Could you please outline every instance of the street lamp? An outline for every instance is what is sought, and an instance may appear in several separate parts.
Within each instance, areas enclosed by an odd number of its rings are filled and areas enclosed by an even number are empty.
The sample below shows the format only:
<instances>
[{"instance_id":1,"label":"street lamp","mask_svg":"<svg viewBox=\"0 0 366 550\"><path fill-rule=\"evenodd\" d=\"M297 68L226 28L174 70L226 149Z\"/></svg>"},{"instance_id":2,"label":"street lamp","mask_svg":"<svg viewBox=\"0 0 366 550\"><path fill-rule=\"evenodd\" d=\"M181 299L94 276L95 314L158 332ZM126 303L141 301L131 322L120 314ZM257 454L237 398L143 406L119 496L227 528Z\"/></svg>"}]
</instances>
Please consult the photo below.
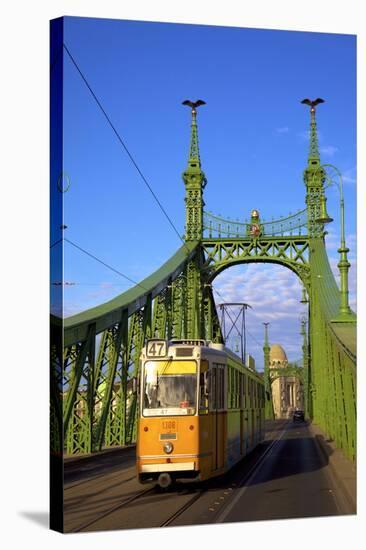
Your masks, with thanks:
<instances>
[{"instance_id":1,"label":"street lamp","mask_svg":"<svg viewBox=\"0 0 366 550\"><path fill-rule=\"evenodd\" d=\"M337 186L340 193L341 234L341 242L338 251L340 255L340 260L338 264L340 275L340 303L339 312L336 318L332 319L332 322L355 322L356 318L349 305L349 301L348 297L349 293L348 286L348 273L350 265L348 261L347 254L350 250L346 247L345 236L344 211L343 182L341 173L336 167L330 164L325 164L318 169L322 169L327 180L326 188L333 184ZM320 197L320 215L315 221L319 223L326 224L333 220L327 215L325 206L326 200L324 195ZM335 172L338 179L331 179L324 168L329 168Z\"/></svg>"},{"instance_id":2,"label":"street lamp","mask_svg":"<svg viewBox=\"0 0 366 550\"><path fill-rule=\"evenodd\" d=\"M308 302L308 299L306 293L306 289L304 285L302 288L302 296L300 302L300 303L305 304L309 303Z\"/></svg>"}]
</instances>

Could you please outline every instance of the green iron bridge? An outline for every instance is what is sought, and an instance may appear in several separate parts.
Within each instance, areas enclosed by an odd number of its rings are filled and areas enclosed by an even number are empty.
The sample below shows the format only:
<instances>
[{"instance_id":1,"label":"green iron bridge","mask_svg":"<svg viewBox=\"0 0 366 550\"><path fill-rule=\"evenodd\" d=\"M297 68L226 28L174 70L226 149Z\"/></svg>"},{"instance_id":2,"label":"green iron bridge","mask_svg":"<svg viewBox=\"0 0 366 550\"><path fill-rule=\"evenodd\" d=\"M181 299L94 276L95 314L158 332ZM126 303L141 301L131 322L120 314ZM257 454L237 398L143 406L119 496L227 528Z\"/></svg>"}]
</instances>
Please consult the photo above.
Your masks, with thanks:
<instances>
[{"instance_id":1,"label":"green iron bridge","mask_svg":"<svg viewBox=\"0 0 366 550\"><path fill-rule=\"evenodd\" d=\"M315 108L320 101L306 101L310 108L310 149L303 177L306 191L305 207L289 217L265 222L258 211L253 210L249 222L241 223L215 216L204 209L204 189L207 182L200 160L197 125L197 103L190 103L192 118L188 164L184 172L186 221L184 242L180 249L154 273L126 292L103 304L65 319L51 317L51 449L54 454L86 454L106 448L134 443L136 433L137 396L130 389L132 379L138 375L140 350L148 338L201 338L222 343L223 337L213 295L212 283L217 275L233 265L254 262L263 262L281 265L293 271L301 281L309 310L308 329L302 324L303 344L303 367L285 373L291 375L301 373L305 394L306 414L354 461L356 453L356 317L348 305L348 263L344 232L344 210L341 174L334 166L321 164L318 145ZM332 273L325 248L325 224L332 220L327 216L325 189L333 183L337 184L341 193L341 244L339 251L340 289ZM269 370L269 343L266 329L263 350L267 393L271 395L271 382L280 374ZM265 412L269 418L274 414L270 399Z\"/></svg>"}]
</instances>

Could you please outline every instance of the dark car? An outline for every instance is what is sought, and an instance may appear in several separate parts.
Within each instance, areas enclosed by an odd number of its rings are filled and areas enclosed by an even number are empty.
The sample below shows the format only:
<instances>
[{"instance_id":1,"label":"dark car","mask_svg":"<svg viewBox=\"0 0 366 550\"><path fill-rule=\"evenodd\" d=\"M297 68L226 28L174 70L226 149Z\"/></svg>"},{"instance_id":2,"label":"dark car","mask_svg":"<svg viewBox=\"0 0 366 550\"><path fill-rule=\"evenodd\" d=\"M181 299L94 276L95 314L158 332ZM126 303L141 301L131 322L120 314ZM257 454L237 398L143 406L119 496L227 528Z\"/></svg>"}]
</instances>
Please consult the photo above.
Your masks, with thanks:
<instances>
[{"instance_id":1,"label":"dark car","mask_svg":"<svg viewBox=\"0 0 366 550\"><path fill-rule=\"evenodd\" d=\"M298 421L302 421L302 423L305 419L304 418L304 411L302 410L295 410L293 414L293 420L294 422Z\"/></svg>"}]
</instances>

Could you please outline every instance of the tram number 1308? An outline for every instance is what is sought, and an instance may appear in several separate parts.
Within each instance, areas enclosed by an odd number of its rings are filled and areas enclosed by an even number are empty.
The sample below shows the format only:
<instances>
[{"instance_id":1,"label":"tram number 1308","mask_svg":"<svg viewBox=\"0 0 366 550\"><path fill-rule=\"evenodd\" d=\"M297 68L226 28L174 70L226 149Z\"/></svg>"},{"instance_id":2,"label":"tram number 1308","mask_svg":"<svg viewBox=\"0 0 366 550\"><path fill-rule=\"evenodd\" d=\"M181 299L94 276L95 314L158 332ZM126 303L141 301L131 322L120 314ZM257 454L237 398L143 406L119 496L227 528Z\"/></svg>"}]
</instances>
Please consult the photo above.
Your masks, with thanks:
<instances>
[{"instance_id":1,"label":"tram number 1308","mask_svg":"<svg viewBox=\"0 0 366 550\"><path fill-rule=\"evenodd\" d=\"M153 340L148 343L147 350L147 356L150 357L165 357L167 353L167 342L164 340Z\"/></svg>"}]
</instances>

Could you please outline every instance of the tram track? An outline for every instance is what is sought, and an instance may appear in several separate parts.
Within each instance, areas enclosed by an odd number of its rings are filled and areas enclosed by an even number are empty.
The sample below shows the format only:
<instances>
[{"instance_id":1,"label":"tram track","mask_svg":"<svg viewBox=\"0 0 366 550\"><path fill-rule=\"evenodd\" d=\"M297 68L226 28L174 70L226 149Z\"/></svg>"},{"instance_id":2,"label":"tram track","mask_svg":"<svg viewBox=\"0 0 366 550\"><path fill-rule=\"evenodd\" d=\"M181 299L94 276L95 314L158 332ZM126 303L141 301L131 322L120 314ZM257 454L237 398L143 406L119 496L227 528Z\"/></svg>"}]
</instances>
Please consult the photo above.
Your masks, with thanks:
<instances>
[{"instance_id":1,"label":"tram track","mask_svg":"<svg viewBox=\"0 0 366 550\"><path fill-rule=\"evenodd\" d=\"M188 487L179 486L173 491L162 491L155 484L127 498L123 499L112 506L73 528L69 532L75 533L85 531L105 518L123 509L128 509L129 505L146 497L156 495L160 495L166 506L179 504L179 499L188 495L185 491ZM285 422L282 426L281 434L269 444L252 465L244 476L236 477L233 484L240 495L246 488L246 486L280 442L284 434L288 428L289 423ZM212 480L208 480L208 483L202 487L193 488L193 486L189 486L189 492L193 492L189 499L168 517L162 521L157 519L156 527L164 527L177 525L175 522L197 502L212 489L211 484ZM237 501L237 497L233 493L233 498L228 499L225 507L220 511L220 515L216 518L215 522L222 522L228 514ZM83 484L89 480L83 480L68 487L68 489ZM148 498L147 506L151 505ZM131 481L133 478L129 478L125 481ZM232 491L232 487L228 490Z\"/></svg>"},{"instance_id":2,"label":"tram track","mask_svg":"<svg viewBox=\"0 0 366 550\"><path fill-rule=\"evenodd\" d=\"M179 509L166 520L159 525L159 527L166 527L170 525L189 508L198 500L200 499L203 494L207 493L207 489L201 489L187 502Z\"/></svg>"},{"instance_id":3,"label":"tram track","mask_svg":"<svg viewBox=\"0 0 366 550\"><path fill-rule=\"evenodd\" d=\"M116 504L97 516L85 522L74 529L71 532L75 533L83 531L99 521L105 518L113 513L146 496L156 494L158 490L157 486L153 486L117 504ZM198 489L194 495L169 517L159 524L159 527L165 527L171 525L174 521L197 501L200 499L203 494L207 493L208 489ZM160 494L163 497L170 495L172 498L182 496L178 493L171 493L168 492Z\"/></svg>"},{"instance_id":4,"label":"tram track","mask_svg":"<svg viewBox=\"0 0 366 550\"><path fill-rule=\"evenodd\" d=\"M137 500L146 495L154 493L156 487L151 487L143 491L134 495L111 507L107 510L102 513L98 514L98 516L91 519L74 529L73 528L71 532L75 533L80 532L86 529L92 525L97 522L118 510Z\"/></svg>"},{"instance_id":5,"label":"tram track","mask_svg":"<svg viewBox=\"0 0 366 550\"><path fill-rule=\"evenodd\" d=\"M72 484L66 485L64 485L64 491L68 491L75 488L88 483L92 482L101 478L104 478L106 474L103 472L104 473L97 474L88 478L84 479ZM120 484L123 484L133 480L136 476L134 475L121 481ZM118 473L118 469L116 467L116 471L110 473Z\"/></svg>"},{"instance_id":6,"label":"tram track","mask_svg":"<svg viewBox=\"0 0 366 550\"><path fill-rule=\"evenodd\" d=\"M281 441L291 422L287 421L283 424L281 434L278 439L274 439L262 453L245 474L238 479L235 479L236 483L231 483L229 488L225 482L223 489L225 489L224 493L233 491L233 487L241 493L245 490L248 483L253 478L263 465L264 463ZM169 518L160 525L161 527L170 526L197 501L204 495L210 493L209 488L205 489L201 489L198 494L195 495ZM220 515L215 521L215 523L219 523L224 520L220 518L226 517L239 498L232 493L231 492L233 498L227 501L226 505L223 510L222 509ZM215 500L224 498L215 496Z\"/></svg>"}]
</instances>

